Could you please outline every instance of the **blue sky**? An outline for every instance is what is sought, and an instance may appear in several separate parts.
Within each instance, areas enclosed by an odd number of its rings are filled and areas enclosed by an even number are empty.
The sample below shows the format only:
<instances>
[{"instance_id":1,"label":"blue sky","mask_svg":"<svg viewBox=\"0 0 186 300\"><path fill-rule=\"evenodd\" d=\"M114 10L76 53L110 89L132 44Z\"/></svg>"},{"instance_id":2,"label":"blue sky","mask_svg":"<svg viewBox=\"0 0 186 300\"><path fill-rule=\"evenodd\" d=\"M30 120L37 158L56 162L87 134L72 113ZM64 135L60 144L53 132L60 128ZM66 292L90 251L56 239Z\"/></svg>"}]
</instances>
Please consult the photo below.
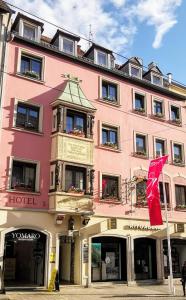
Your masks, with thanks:
<instances>
[{"instance_id":1,"label":"blue sky","mask_svg":"<svg viewBox=\"0 0 186 300\"><path fill-rule=\"evenodd\" d=\"M174 79L182 83L186 84L186 78L185 74L186 64L186 36L185 32L186 24L186 0L93 0L89 1L85 0L8 0L11 3L58 25L83 37L88 38L89 34L89 24L91 24L93 37L93 41L127 57L137 56L143 59L144 66L147 66L152 61L156 62L164 74L171 72ZM57 28L46 23L44 34L52 37ZM87 50L88 45L86 41L82 39L81 44L83 49ZM120 64L125 60L116 56L116 60L120 59Z\"/></svg>"}]
</instances>

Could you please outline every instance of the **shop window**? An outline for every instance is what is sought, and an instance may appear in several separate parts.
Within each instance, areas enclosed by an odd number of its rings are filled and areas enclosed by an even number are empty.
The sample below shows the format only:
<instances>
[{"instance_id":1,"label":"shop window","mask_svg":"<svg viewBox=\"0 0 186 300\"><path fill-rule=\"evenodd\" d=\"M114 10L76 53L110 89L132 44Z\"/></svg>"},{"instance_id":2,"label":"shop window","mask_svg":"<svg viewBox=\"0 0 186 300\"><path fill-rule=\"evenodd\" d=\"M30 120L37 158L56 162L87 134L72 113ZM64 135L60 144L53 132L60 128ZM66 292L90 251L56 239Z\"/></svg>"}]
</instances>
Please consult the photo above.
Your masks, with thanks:
<instances>
[{"instance_id":1,"label":"shop window","mask_svg":"<svg viewBox=\"0 0 186 300\"><path fill-rule=\"evenodd\" d=\"M40 108L36 106L30 105L22 102L18 102L17 106L16 121L16 127L20 127L28 130L35 131L39 131L39 126L40 112Z\"/></svg>"},{"instance_id":2,"label":"shop window","mask_svg":"<svg viewBox=\"0 0 186 300\"><path fill-rule=\"evenodd\" d=\"M102 131L102 146L114 149L118 149L118 130L117 128L105 126L103 124Z\"/></svg>"},{"instance_id":3,"label":"shop window","mask_svg":"<svg viewBox=\"0 0 186 300\"><path fill-rule=\"evenodd\" d=\"M73 56L74 52L74 41L63 37L62 40L62 51L64 51L66 53L72 54Z\"/></svg>"},{"instance_id":4,"label":"shop window","mask_svg":"<svg viewBox=\"0 0 186 300\"><path fill-rule=\"evenodd\" d=\"M67 112L66 121L66 132L69 134L75 135L83 137L85 137L86 128L85 123L86 125L86 118L84 114L81 114L77 112L68 110Z\"/></svg>"},{"instance_id":5,"label":"shop window","mask_svg":"<svg viewBox=\"0 0 186 300\"><path fill-rule=\"evenodd\" d=\"M20 161L13 160L12 170L11 185L11 189L25 191L30 191L34 192L36 188L36 172L37 164L35 163L31 163Z\"/></svg>"},{"instance_id":6,"label":"shop window","mask_svg":"<svg viewBox=\"0 0 186 300\"><path fill-rule=\"evenodd\" d=\"M117 85L115 84L104 81L102 81L102 99L110 101L112 103L116 103L117 101Z\"/></svg>"},{"instance_id":7,"label":"shop window","mask_svg":"<svg viewBox=\"0 0 186 300\"><path fill-rule=\"evenodd\" d=\"M20 74L33 79L38 80L42 80L42 58L37 57L29 55L22 53L21 56L20 73Z\"/></svg>"},{"instance_id":8,"label":"shop window","mask_svg":"<svg viewBox=\"0 0 186 300\"><path fill-rule=\"evenodd\" d=\"M170 109L171 117L171 122L173 122L179 124L181 123L181 119L180 108L176 106L171 105Z\"/></svg>"},{"instance_id":9,"label":"shop window","mask_svg":"<svg viewBox=\"0 0 186 300\"><path fill-rule=\"evenodd\" d=\"M136 154L142 156L147 156L147 139L146 135L136 134Z\"/></svg>"},{"instance_id":10,"label":"shop window","mask_svg":"<svg viewBox=\"0 0 186 300\"><path fill-rule=\"evenodd\" d=\"M102 199L108 199L119 200L119 177L113 176L103 175L102 178Z\"/></svg>"},{"instance_id":11,"label":"shop window","mask_svg":"<svg viewBox=\"0 0 186 300\"><path fill-rule=\"evenodd\" d=\"M156 117L160 117L160 118L164 116L164 113L163 102L158 100L154 100L153 103L153 113Z\"/></svg>"},{"instance_id":12,"label":"shop window","mask_svg":"<svg viewBox=\"0 0 186 300\"><path fill-rule=\"evenodd\" d=\"M181 165L179 164L183 165L184 163L183 149L183 145L181 144L174 143L173 146L173 163L177 165Z\"/></svg>"},{"instance_id":13,"label":"shop window","mask_svg":"<svg viewBox=\"0 0 186 300\"><path fill-rule=\"evenodd\" d=\"M156 158L162 156L164 156L166 154L165 147L165 141L161 139L155 139L155 156Z\"/></svg>"},{"instance_id":14,"label":"shop window","mask_svg":"<svg viewBox=\"0 0 186 300\"><path fill-rule=\"evenodd\" d=\"M66 166L65 175L65 191L71 193L83 194L85 192L86 188L86 169L84 168L73 166Z\"/></svg>"},{"instance_id":15,"label":"shop window","mask_svg":"<svg viewBox=\"0 0 186 300\"><path fill-rule=\"evenodd\" d=\"M138 112L145 113L146 109L145 100L145 95L141 94L135 92L134 95L134 110Z\"/></svg>"},{"instance_id":16,"label":"shop window","mask_svg":"<svg viewBox=\"0 0 186 300\"><path fill-rule=\"evenodd\" d=\"M96 63L102 66L107 67L108 65L108 57L106 56L109 56L105 53L101 51L98 51L97 49L97 58Z\"/></svg>"},{"instance_id":17,"label":"shop window","mask_svg":"<svg viewBox=\"0 0 186 300\"><path fill-rule=\"evenodd\" d=\"M186 186L180 185L175 185L175 190L176 202L176 206L180 206L185 208L186 206Z\"/></svg>"}]
</instances>

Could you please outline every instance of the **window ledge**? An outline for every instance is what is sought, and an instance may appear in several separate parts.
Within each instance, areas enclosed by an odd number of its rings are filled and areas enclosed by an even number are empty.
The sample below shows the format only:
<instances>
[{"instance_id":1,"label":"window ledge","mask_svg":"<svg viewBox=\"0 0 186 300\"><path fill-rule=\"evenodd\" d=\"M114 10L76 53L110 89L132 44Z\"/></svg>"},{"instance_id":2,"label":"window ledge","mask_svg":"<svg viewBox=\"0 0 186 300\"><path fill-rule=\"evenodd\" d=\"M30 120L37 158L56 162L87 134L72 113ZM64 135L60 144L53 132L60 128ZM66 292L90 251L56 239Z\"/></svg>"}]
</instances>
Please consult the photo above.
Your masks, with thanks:
<instances>
[{"instance_id":1,"label":"window ledge","mask_svg":"<svg viewBox=\"0 0 186 300\"><path fill-rule=\"evenodd\" d=\"M164 115L160 116L159 116L155 114L151 114L150 116L149 114L149 117L158 121L165 122L166 120Z\"/></svg>"},{"instance_id":2,"label":"window ledge","mask_svg":"<svg viewBox=\"0 0 186 300\"><path fill-rule=\"evenodd\" d=\"M98 200L102 203L111 204L121 205L122 203L122 201L118 199L119 200L115 199L109 198L107 199L102 199Z\"/></svg>"},{"instance_id":3,"label":"window ledge","mask_svg":"<svg viewBox=\"0 0 186 300\"><path fill-rule=\"evenodd\" d=\"M75 135L62 132L57 132L59 131L52 133L51 136L52 137L56 135L56 136L58 135L67 137L71 138L78 139L85 141L93 142L93 138L88 138Z\"/></svg>"},{"instance_id":4,"label":"window ledge","mask_svg":"<svg viewBox=\"0 0 186 300\"><path fill-rule=\"evenodd\" d=\"M172 165L179 167L185 167L185 163L183 162L180 163L172 162Z\"/></svg>"},{"instance_id":5,"label":"window ledge","mask_svg":"<svg viewBox=\"0 0 186 300\"><path fill-rule=\"evenodd\" d=\"M121 107L120 103L118 101L114 102L115 101L112 102L111 100L103 99L105 98L100 98L99 101L100 102L111 105L111 106L120 107Z\"/></svg>"},{"instance_id":6,"label":"window ledge","mask_svg":"<svg viewBox=\"0 0 186 300\"><path fill-rule=\"evenodd\" d=\"M135 152L134 153L133 151L132 156L137 158L146 159L147 161L148 157L147 155L139 154Z\"/></svg>"},{"instance_id":7,"label":"window ledge","mask_svg":"<svg viewBox=\"0 0 186 300\"><path fill-rule=\"evenodd\" d=\"M41 195L41 193L40 192L36 192L26 191L27 190L23 191L19 190L7 189L6 192L14 193L18 194L22 194L37 195Z\"/></svg>"},{"instance_id":8,"label":"window ledge","mask_svg":"<svg viewBox=\"0 0 186 300\"><path fill-rule=\"evenodd\" d=\"M147 112L145 111L141 111L134 108L132 111L133 113L138 114L143 116L147 116Z\"/></svg>"},{"instance_id":9,"label":"window ledge","mask_svg":"<svg viewBox=\"0 0 186 300\"><path fill-rule=\"evenodd\" d=\"M174 126L181 127L182 127L182 122L180 121L181 122L177 122L173 120L169 120L168 123Z\"/></svg>"},{"instance_id":10,"label":"window ledge","mask_svg":"<svg viewBox=\"0 0 186 300\"><path fill-rule=\"evenodd\" d=\"M185 212L186 210L186 206L176 206L175 209L177 211L181 211Z\"/></svg>"},{"instance_id":11,"label":"window ledge","mask_svg":"<svg viewBox=\"0 0 186 300\"><path fill-rule=\"evenodd\" d=\"M23 132L32 134L42 136L45 134L42 132L33 131L22 128L16 127L12 127L12 130L19 131L19 132Z\"/></svg>"},{"instance_id":12,"label":"window ledge","mask_svg":"<svg viewBox=\"0 0 186 300\"><path fill-rule=\"evenodd\" d=\"M115 149L111 147L107 146L99 145L98 148L100 149L107 150L113 152L120 153L123 152L119 149Z\"/></svg>"},{"instance_id":13,"label":"window ledge","mask_svg":"<svg viewBox=\"0 0 186 300\"><path fill-rule=\"evenodd\" d=\"M39 84L44 84L45 82L43 80L37 79L24 75L20 73L16 73L16 76L23 78L27 80L32 81Z\"/></svg>"}]
</instances>

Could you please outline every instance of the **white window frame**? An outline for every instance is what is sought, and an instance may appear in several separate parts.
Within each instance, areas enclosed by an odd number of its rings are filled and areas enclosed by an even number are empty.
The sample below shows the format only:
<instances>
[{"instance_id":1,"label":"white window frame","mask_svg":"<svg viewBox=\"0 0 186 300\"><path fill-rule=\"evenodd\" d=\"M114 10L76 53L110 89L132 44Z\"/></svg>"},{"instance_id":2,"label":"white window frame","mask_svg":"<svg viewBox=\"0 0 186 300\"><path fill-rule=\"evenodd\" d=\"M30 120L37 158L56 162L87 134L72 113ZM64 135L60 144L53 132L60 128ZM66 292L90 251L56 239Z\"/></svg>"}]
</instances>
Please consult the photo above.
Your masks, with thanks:
<instances>
[{"instance_id":1,"label":"white window frame","mask_svg":"<svg viewBox=\"0 0 186 300\"><path fill-rule=\"evenodd\" d=\"M133 77L137 78L142 79L142 68L130 63L129 66L129 74L132 78ZM138 70L139 70L139 76L136 76L132 74L132 68L134 68Z\"/></svg>"},{"instance_id":2,"label":"white window frame","mask_svg":"<svg viewBox=\"0 0 186 300\"><path fill-rule=\"evenodd\" d=\"M65 53L73 55L75 55L75 44L74 40L71 39L66 37L60 36L60 50L64 52ZM73 43L73 52L69 52L65 51L63 46L64 42L64 40L65 40L69 41Z\"/></svg>"},{"instance_id":3,"label":"white window frame","mask_svg":"<svg viewBox=\"0 0 186 300\"><path fill-rule=\"evenodd\" d=\"M13 123L13 128L16 128L22 131L26 131L27 132L36 134L39 133L43 133L43 105L38 104L30 102L31 101L15 98L14 101L14 106ZM16 127L17 111L18 103L22 103L29 106L29 105L34 107L39 108L39 118L38 131L34 131L26 129L27 128L22 128Z\"/></svg>"},{"instance_id":4,"label":"white window frame","mask_svg":"<svg viewBox=\"0 0 186 300\"><path fill-rule=\"evenodd\" d=\"M139 135L144 136L145 137L146 149L146 155L143 156L148 158L149 154L148 138L148 134L142 133L143 132L138 132L134 131L134 152L136 153L137 152L136 141L136 136Z\"/></svg>"},{"instance_id":5,"label":"white window frame","mask_svg":"<svg viewBox=\"0 0 186 300\"><path fill-rule=\"evenodd\" d=\"M51 166L50 164L50 190L55 189L55 174L56 164L52 164ZM53 181L53 185L51 185L51 178ZM52 177L52 171L53 173L53 180Z\"/></svg>"},{"instance_id":6,"label":"white window frame","mask_svg":"<svg viewBox=\"0 0 186 300\"><path fill-rule=\"evenodd\" d=\"M99 50L96 49L96 64L97 64L104 67L109 67L108 60L109 62L108 58L108 54L106 52ZM98 61L98 53L104 54L106 58L106 65L100 64Z\"/></svg>"},{"instance_id":7,"label":"white window frame","mask_svg":"<svg viewBox=\"0 0 186 300\"><path fill-rule=\"evenodd\" d=\"M117 82L113 80L107 79L109 78L99 76L99 99L100 99L106 103L110 104L111 105L119 106L120 104L120 84ZM116 86L117 92L117 101L108 101L105 99L103 99L102 94L102 83L104 82L109 82L107 83L112 84Z\"/></svg>"},{"instance_id":8,"label":"white window frame","mask_svg":"<svg viewBox=\"0 0 186 300\"><path fill-rule=\"evenodd\" d=\"M28 191L24 191L24 195L26 192L27 194L32 193L38 193L40 192L39 187L40 189L40 162L38 161L26 159L16 157L12 156L10 156L9 165L8 180L8 184L7 189L16 192L21 192L13 189L11 189L12 172L13 170L13 162L16 161L26 163L31 163L36 165L36 169L35 186L35 191L32 192Z\"/></svg>"},{"instance_id":9,"label":"white window frame","mask_svg":"<svg viewBox=\"0 0 186 300\"><path fill-rule=\"evenodd\" d=\"M155 136L154 136L153 140L154 146L154 158L156 158L156 140L159 140L164 142L164 146L165 154L166 156L168 152L167 151L167 140L163 138Z\"/></svg>"},{"instance_id":10,"label":"white window frame","mask_svg":"<svg viewBox=\"0 0 186 300\"><path fill-rule=\"evenodd\" d=\"M121 175L117 174L110 173L106 172L98 172L100 173L99 176L99 188L100 194L99 192L100 200L100 201L104 201L109 203L109 198L108 200L106 199L102 199L102 177L105 176L109 176L118 178L118 200L115 200L117 203L122 202L122 192L121 187L122 189L121 180Z\"/></svg>"},{"instance_id":11,"label":"white window frame","mask_svg":"<svg viewBox=\"0 0 186 300\"><path fill-rule=\"evenodd\" d=\"M147 112L147 100L146 93L143 92L135 89L133 89L133 111L138 111L135 107L135 94L140 94L138 95L144 96L144 106L145 112L141 112L144 114L148 113Z\"/></svg>"},{"instance_id":12,"label":"white window frame","mask_svg":"<svg viewBox=\"0 0 186 300\"><path fill-rule=\"evenodd\" d=\"M57 108L56 108L52 110L52 132L56 132L57 130Z\"/></svg>"},{"instance_id":13,"label":"white window frame","mask_svg":"<svg viewBox=\"0 0 186 300\"><path fill-rule=\"evenodd\" d=\"M116 151L121 150L120 134L120 126L117 126L117 125L106 122L104 122L100 121L99 128L100 126L99 135L99 146L101 147L105 147L103 148L108 149ZM110 128L108 127L115 129L116 129L117 133L118 144L118 148L117 149L113 149L108 147L108 148L104 146L102 146L102 129L105 127L103 126Z\"/></svg>"},{"instance_id":14,"label":"white window frame","mask_svg":"<svg viewBox=\"0 0 186 300\"><path fill-rule=\"evenodd\" d=\"M171 141L171 144L172 148L171 146L172 150L172 163L178 166L179 166L179 163L175 163L174 160L175 159L174 154L174 145L180 145L181 147L182 162L180 163L184 165L185 163L185 155L184 148L184 144L179 142L173 141Z\"/></svg>"},{"instance_id":15,"label":"white window frame","mask_svg":"<svg viewBox=\"0 0 186 300\"><path fill-rule=\"evenodd\" d=\"M163 79L161 75L156 74L153 72L151 72L151 83L158 86L163 86ZM154 83L153 81L153 77L156 77L160 79L160 84Z\"/></svg>"},{"instance_id":16,"label":"white window frame","mask_svg":"<svg viewBox=\"0 0 186 300\"><path fill-rule=\"evenodd\" d=\"M35 31L35 37L34 41L38 41L39 43L41 36L41 27L34 24L25 20L21 19L19 25L19 35L23 37L24 37L24 25L28 26L34 29ZM27 38L26 36L25 38Z\"/></svg>"},{"instance_id":17,"label":"white window frame","mask_svg":"<svg viewBox=\"0 0 186 300\"><path fill-rule=\"evenodd\" d=\"M162 104L162 118L165 117L165 104L163 99L156 97L152 97L152 113L154 116L158 116L157 115L154 110L154 103L155 101L163 103Z\"/></svg>"},{"instance_id":18,"label":"white window frame","mask_svg":"<svg viewBox=\"0 0 186 300\"><path fill-rule=\"evenodd\" d=\"M169 117L171 122L174 122L174 119L172 119L171 112L171 108L172 106L178 108L179 112L180 119L179 117L180 120L180 123L177 124L181 124L182 122L181 108L182 107L178 105L173 103L169 102Z\"/></svg>"},{"instance_id":19,"label":"white window frame","mask_svg":"<svg viewBox=\"0 0 186 300\"><path fill-rule=\"evenodd\" d=\"M45 79L44 77L45 63L45 56L39 55L36 53L23 48L19 48L18 54L17 67L17 75L27 79L33 81L41 83L43 83ZM21 74L21 59L22 55L26 55L30 57L41 59L42 63L41 74L41 79L32 78L28 76L25 76Z\"/></svg>"}]
</instances>

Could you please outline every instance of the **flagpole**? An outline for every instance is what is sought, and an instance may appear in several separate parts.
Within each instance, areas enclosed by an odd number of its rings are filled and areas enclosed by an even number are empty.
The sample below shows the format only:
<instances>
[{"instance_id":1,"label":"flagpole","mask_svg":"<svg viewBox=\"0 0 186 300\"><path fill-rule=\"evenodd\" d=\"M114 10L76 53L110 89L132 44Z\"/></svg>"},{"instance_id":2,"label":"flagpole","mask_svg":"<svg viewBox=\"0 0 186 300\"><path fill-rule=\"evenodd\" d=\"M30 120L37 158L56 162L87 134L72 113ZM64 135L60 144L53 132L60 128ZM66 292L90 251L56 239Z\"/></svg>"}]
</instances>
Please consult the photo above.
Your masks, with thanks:
<instances>
[{"instance_id":1,"label":"flagpole","mask_svg":"<svg viewBox=\"0 0 186 300\"><path fill-rule=\"evenodd\" d=\"M169 272L170 274L168 279L169 281L169 288L170 294L174 295L175 293L174 285L173 280L172 262L171 249L170 234L168 218L167 205L167 200L165 186L164 179L164 175L162 170L162 177L163 193L165 209L166 223L167 238L168 250L169 268Z\"/></svg>"}]
</instances>

